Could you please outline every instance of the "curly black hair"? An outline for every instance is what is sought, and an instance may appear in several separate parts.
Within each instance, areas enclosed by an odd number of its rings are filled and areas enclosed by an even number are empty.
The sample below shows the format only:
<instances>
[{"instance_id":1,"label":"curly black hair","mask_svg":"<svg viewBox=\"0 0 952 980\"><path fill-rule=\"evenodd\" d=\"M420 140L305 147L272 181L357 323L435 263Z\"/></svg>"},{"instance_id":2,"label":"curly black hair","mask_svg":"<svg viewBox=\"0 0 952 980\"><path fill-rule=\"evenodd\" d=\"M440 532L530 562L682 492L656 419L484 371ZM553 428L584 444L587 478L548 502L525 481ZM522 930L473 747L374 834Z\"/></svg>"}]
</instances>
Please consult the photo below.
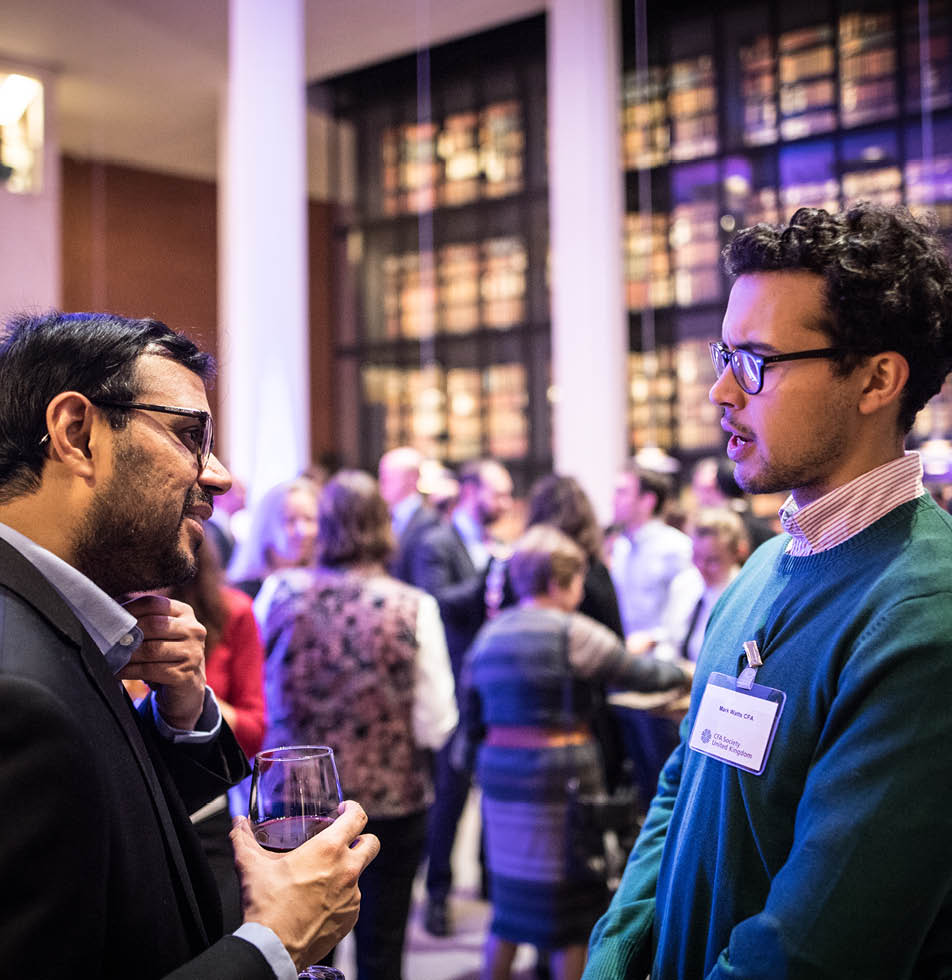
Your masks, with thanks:
<instances>
[{"instance_id":1,"label":"curly black hair","mask_svg":"<svg viewBox=\"0 0 952 980\"><path fill-rule=\"evenodd\" d=\"M900 402L899 425L908 432L919 410L939 391L952 366L952 270L945 248L932 223L915 218L905 207L890 207L863 202L833 216L823 209L800 208L785 227L760 224L740 231L723 251L726 270L733 276L766 271L805 270L823 276L829 317L817 327L829 335L832 345L861 352L894 350L905 356L911 371ZM839 358L835 367L842 376L851 372L863 358L860 352Z\"/></svg>"}]
</instances>

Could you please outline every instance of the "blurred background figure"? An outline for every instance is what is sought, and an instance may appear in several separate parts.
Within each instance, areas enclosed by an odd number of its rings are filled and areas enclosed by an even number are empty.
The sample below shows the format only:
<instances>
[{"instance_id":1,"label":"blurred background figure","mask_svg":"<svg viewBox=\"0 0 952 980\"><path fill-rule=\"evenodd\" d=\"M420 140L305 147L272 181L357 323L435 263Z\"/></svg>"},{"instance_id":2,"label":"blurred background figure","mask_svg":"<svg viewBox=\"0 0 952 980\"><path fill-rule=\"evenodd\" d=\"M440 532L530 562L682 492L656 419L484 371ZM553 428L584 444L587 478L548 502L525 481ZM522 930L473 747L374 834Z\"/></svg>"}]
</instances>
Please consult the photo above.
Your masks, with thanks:
<instances>
[{"instance_id":1,"label":"blurred background figure","mask_svg":"<svg viewBox=\"0 0 952 980\"><path fill-rule=\"evenodd\" d=\"M414 563L420 544L427 530L439 521L439 515L427 505L420 491L421 469L425 457L417 450L407 445L389 451L381 457L378 468L380 494L390 510L392 527L397 546L388 566L389 572L397 578L410 584L421 584L414 580Z\"/></svg>"},{"instance_id":2,"label":"blurred background figure","mask_svg":"<svg viewBox=\"0 0 952 980\"><path fill-rule=\"evenodd\" d=\"M381 838L381 853L361 878L362 904L355 932L358 980L399 980L413 878L423 855L427 808L433 799L428 750L440 749L455 728L458 718L451 670L437 604L431 596L388 575L384 567L394 548L390 514L373 478L362 471L342 470L327 483L320 497L317 567L288 569L275 574L273 596L263 629L267 651L266 682L270 720L266 742L270 746L300 743L327 744L334 749L345 797L358 800L369 816L368 831Z\"/></svg>"},{"instance_id":3,"label":"blurred background figure","mask_svg":"<svg viewBox=\"0 0 952 980\"><path fill-rule=\"evenodd\" d=\"M504 553L492 536L492 526L506 516L513 506L513 480L503 465L489 458L466 463L459 473L460 495L449 520L436 523L424 534L414 560L414 581L436 598L443 622L454 678L458 684L463 657L486 618L486 584L493 558L501 558ZM453 880L451 858L458 825L470 787L469 775L452 767L448 744L435 758L436 797L429 818L427 850L427 902L424 912L424 928L434 936L447 936L452 930L448 902Z\"/></svg>"},{"instance_id":4,"label":"blurred background figure","mask_svg":"<svg viewBox=\"0 0 952 980\"><path fill-rule=\"evenodd\" d=\"M608 899L605 877L590 865L591 854L577 853L579 843L569 831L569 782L575 780L580 794L596 793L604 788L598 746L592 734L593 683L645 690L662 690L688 684L686 675L675 665L629 655L617 634L575 611L582 597L584 576L589 563L583 550L558 529L541 523L529 529L517 544L507 568L519 605L503 610L482 628L467 658L462 692L464 741L470 748L482 739L475 773L483 794L483 810L493 918L486 946L483 980L507 980L518 943L528 943L549 951L551 971L556 980L578 980L584 966L587 936Z\"/></svg>"},{"instance_id":5,"label":"blurred background figure","mask_svg":"<svg viewBox=\"0 0 952 980\"><path fill-rule=\"evenodd\" d=\"M578 610L610 629L623 639L624 635L615 587L607 567L602 559L603 537L590 500L576 478L552 474L539 479L530 489L526 527L542 524L554 526L565 534L582 550L586 557L583 598Z\"/></svg>"},{"instance_id":6,"label":"blurred background figure","mask_svg":"<svg viewBox=\"0 0 952 980\"><path fill-rule=\"evenodd\" d=\"M663 636L652 651L655 656L666 658L679 657L693 661L697 660L709 616L716 601L737 574L750 549L742 519L730 509L709 507L700 509L693 518L690 530L692 545L692 566L679 574L672 582L667 604L662 617Z\"/></svg>"},{"instance_id":7,"label":"blurred background figure","mask_svg":"<svg viewBox=\"0 0 952 980\"><path fill-rule=\"evenodd\" d=\"M166 594L191 606L197 619L206 629L205 659L206 681L214 692L223 718L232 730L245 753L251 758L261 747L266 721L263 682L263 650L250 599L246 594L225 584L222 569L212 540L207 538L198 551L198 571L193 581L169 590ZM229 834L231 822L227 796L222 795L191 816L215 876L221 896L226 931L236 929L243 920L239 886Z\"/></svg>"},{"instance_id":8,"label":"blurred background figure","mask_svg":"<svg viewBox=\"0 0 952 980\"><path fill-rule=\"evenodd\" d=\"M206 533L213 540L222 568L227 567L237 542L247 534L246 491L244 484L238 479L234 477L229 491L215 498L213 516L205 522Z\"/></svg>"},{"instance_id":9,"label":"blurred background figure","mask_svg":"<svg viewBox=\"0 0 952 980\"><path fill-rule=\"evenodd\" d=\"M698 460L693 467L691 477L691 489L694 510L704 507L719 507L724 505L726 500L718 484L718 469L720 462L719 457L709 456Z\"/></svg>"},{"instance_id":10,"label":"blurred background figure","mask_svg":"<svg viewBox=\"0 0 952 980\"><path fill-rule=\"evenodd\" d=\"M236 549L228 568L227 576L230 583L253 598L257 596L265 579L277 569L313 564L317 531L317 504L319 492L318 484L304 476L279 484L267 491L253 508L247 536Z\"/></svg>"},{"instance_id":11,"label":"blurred background figure","mask_svg":"<svg viewBox=\"0 0 952 980\"><path fill-rule=\"evenodd\" d=\"M717 472L717 484L722 496L722 504L734 512L743 522L750 551L754 550L767 540L780 532L779 517L775 517L773 523L755 515L748 497L734 479L734 463L725 457L718 461ZM775 513L779 512L779 502Z\"/></svg>"},{"instance_id":12,"label":"blurred background figure","mask_svg":"<svg viewBox=\"0 0 952 980\"><path fill-rule=\"evenodd\" d=\"M430 506L442 518L447 519L458 502L460 490L460 485L456 473L448 467L442 464L437 460L427 459L421 464L420 489Z\"/></svg>"},{"instance_id":13,"label":"blurred background figure","mask_svg":"<svg viewBox=\"0 0 952 980\"><path fill-rule=\"evenodd\" d=\"M663 521L665 507L673 491L673 483L669 477L631 463L617 476L614 497L614 522L622 529L613 542L610 567L618 598L626 640L632 653L646 653L662 636L662 618L672 582L677 575L691 565L692 547L690 537ZM618 714L627 756L634 764L641 806L645 807L654 795L662 765L677 744L677 727L672 721L635 710L619 709Z\"/></svg>"},{"instance_id":14,"label":"blurred background figure","mask_svg":"<svg viewBox=\"0 0 952 980\"><path fill-rule=\"evenodd\" d=\"M625 635L654 630L659 626L671 582L676 575L690 565L691 543L688 536L667 524L663 518L665 507L674 490L671 481L666 475L643 469L632 464L617 475L614 498L614 523L621 529L613 544L610 567L618 598Z\"/></svg>"}]
</instances>

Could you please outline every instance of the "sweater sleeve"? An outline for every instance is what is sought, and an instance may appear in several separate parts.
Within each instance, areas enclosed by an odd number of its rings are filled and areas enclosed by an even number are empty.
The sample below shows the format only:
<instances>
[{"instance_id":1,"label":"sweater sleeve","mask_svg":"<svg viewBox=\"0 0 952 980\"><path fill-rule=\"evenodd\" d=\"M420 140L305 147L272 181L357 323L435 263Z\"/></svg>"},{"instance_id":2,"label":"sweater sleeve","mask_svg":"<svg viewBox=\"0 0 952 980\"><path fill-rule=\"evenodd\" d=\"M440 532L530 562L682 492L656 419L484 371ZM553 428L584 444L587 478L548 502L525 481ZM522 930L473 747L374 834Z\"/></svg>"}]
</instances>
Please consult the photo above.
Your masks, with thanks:
<instances>
[{"instance_id":1,"label":"sweater sleeve","mask_svg":"<svg viewBox=\"0 0 952 980\"><path fill-rule=\"evenodd\" d=\"M652 932L655 916L655 893L661 857L680 780L685 743L684 738L669 759L661 773L657 792L652 802L644 824L630 856L620 884L607 911L596 924L590 938L588 960L582 980L643 980L652 968Z\"/></svg>"},{"instance_id":2,"label":"sweater sleeve","mask_svg":"<svg viewBox=\"0 0 952 980\"><path fill-rule=\"evenodd\" d=\"M952 713L948 711L949 612L952 594L938 592L899 602L872 622L859 637L843 667L795 815L793 842L787 858L772 879L764 909L735 925L709 979L785 977L789 980L822 980L845 977L884 978L918 975L946 975L949 963L949 869L952 865L952 809L948 806L949 746L952 742Z\"/></svg>"}]
</instances>

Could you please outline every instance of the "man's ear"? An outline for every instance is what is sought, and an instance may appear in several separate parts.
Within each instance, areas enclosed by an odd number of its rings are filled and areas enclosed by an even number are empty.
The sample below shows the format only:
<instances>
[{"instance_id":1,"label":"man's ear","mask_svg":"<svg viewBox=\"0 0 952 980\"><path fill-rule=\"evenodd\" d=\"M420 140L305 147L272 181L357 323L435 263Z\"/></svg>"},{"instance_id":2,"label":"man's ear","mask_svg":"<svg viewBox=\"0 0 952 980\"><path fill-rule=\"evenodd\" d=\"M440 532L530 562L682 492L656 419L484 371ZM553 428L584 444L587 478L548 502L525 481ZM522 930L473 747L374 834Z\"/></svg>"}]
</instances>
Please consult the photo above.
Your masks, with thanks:
<instances>
[{"instance_id":1,"label":"man's ear","mask_svg":"<svg viewBox=\"0 0 952 980\"><path fill-rule=\"evenodd\" d=\"M886 351L871 357L867 367L859 407L861 414L872 414L891 404L897 403L909 378L909 366L905 357L895 351Z\"/></svg>"},{"instance_id":2,"label":"man's ear","mask_svg":"<svg viewBox=\"0 0 952 980\"><path fill-rule=\"evenodd\" d=\"M50 458L60 463L77 476L86 480L92 479L94 471L92 446L94 414L90 400L74 390L57 394L47 406L46 417Z\"/></svg>"}]
</instances>

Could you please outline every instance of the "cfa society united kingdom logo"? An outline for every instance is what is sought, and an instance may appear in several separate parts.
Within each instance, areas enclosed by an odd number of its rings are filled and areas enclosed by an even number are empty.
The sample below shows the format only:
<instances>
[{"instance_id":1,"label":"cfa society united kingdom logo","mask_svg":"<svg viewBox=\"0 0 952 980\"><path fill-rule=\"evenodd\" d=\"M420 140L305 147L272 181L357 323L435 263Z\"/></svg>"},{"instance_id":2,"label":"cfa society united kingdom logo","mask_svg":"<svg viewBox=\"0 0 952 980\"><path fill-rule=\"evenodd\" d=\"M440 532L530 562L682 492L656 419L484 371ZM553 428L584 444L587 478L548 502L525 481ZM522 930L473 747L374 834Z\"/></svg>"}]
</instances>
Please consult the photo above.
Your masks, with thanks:
<instances>
[{"instance_id":1,"label":"cfa society united kingdom logo","mask_svg":"<svg viewBox=\"0 0 952 980\"><path fill-rule=\"evenodd\" d=\"M711 741L712 734L710 728L705 728L702 732L700 738L702 743L706 744Z\"/></svg>"}]
</instances>

